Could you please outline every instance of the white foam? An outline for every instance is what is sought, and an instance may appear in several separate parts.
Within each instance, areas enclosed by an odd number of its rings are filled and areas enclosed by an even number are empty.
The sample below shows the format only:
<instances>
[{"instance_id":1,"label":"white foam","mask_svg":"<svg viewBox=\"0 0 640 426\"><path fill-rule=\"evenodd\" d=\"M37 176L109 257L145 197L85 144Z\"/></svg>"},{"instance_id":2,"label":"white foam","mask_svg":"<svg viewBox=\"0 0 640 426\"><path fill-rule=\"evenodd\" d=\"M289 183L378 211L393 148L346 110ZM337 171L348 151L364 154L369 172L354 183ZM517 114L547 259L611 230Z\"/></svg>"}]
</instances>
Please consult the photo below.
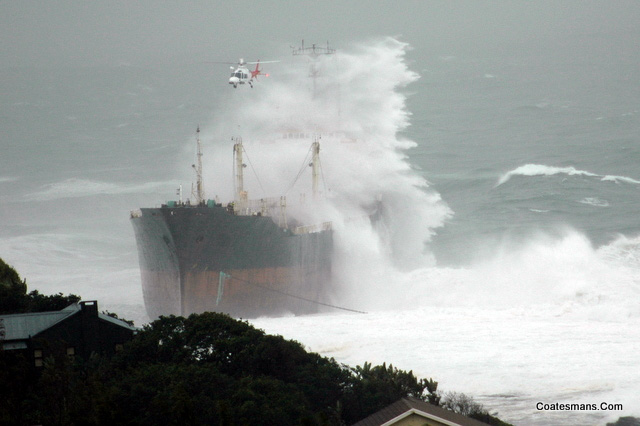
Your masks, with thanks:
<instances>
[{"instance_id":1,"label":"white foam","mask_svg":"<svg viewBox=\"0 0 640 426\"><path fill-rule=\"evenodd\" d=\"M565 174L571 176L579 175L593 177L598 177L599 175L587 171L579 170L571 166L567 167L558 167L536 164L526 164L506 173L502 176L500 178L496 186L499 186L505 183L515 176L550 176L558 174Z\"/></svg>"},{"instance_id":2,"label":"white foam","mask_svg":"<svg viewBox=\"0 0 640 426\"><path fill-rule=\"evenodd\" d=\"M245 171L246 183L250 198L281 195L288 190L288 206L304 191L310 200L310 172L305 172L295 186L290 187L299 170L315 134L320 136L325 204L314 209L315 217L304 217L305 221L333 220L339 253L356 253L362 259L346 263L336 256L336 269L346 281L357 281L350 266L371 255L370 262L381 264L385 263L422 264L431 257L424 250L424 244L451 213L435 191L429 188L427 181L412 170L407 160L406 150L417 145L413 141L400 137L398 133L409 125L410 115L405 106L406 96L401 90L418 79L418 75L409 69L404 57L409 46L394 39L388 38L339 51L335 58L321 57L316 67L320 70L314 97L306 64L281 78L258 83L253 90L231 90L223 111L216 112L212 124L203 128L202 140L215 140L214 144L205 144L205 183L209 196L216 194L222 199L232 199L231 136L242 136L251 164ZM386 211L383 232L370 226L356 226L350 219L366 216L378 197L382 196ZM307 135L304 140L294 143L290 140L274 142L275 137L287 132ZM253 174L254 168L259 176L259 185ZM221 187L220 182L230 182Z\"/></svg>"},{"instance_id":3,"label":"white foam","mask_svg":"<svg viewBox=\"0 0 640 426\"><path fill-rule=\"evenodd\" d=\"M291 141L263 143L265 130L298 129L299 133L311 134L336 129L346 131L357 143L343 143L340 138L322 137L321 150L327 202L305 217L305 221L331 219L335 229L334 284L339 290L335 300L357 309L401 309L405 306L489 306L499 309L516 307L546 306L556 314L609 310L623 317L639 315L638 309L627 301L633 300L638 277L634 268L611 267L609 259L602 259L587 237L573 230L563 230L551 235L533 234L521 240L484 244L485 252L475 253L475 262L464 268L439 268L424 245L452 213L436 193L408 164L405 152L414 142L399 137L398 133L410 124L402 89L419 77L406 66L404 56L408 46L391 38L367 45L358 46L339 56L336 63L327 58L317 66L325 72L317 81L317 96L313 98L306 72L299 71L251 91L230 90L229 104L215 116L214 123L203 131L204 139L228 140L207 147L207 170L215 170L206 182L210 191L219 182L229 182L231 174L231 137L241 125L246 147L267 195L281 194L298 171L312 138L293 146ZM538 164L526 164L505 174L497 184L503 184L514 176L547 176L559 174L600 178L608 177L573 167L556 167ZM366 221L353 221L349 219L366 215L366 205L372 203L380 193L384 204L383 218L374 228ZM628 297L619 297L620 292L608 293L616 281L629 283ZM289 196L302 192L309 179L290 191ZM259 191L255 182L248 184L250 194ZM584 199L596 205L603 206L603 200ZM625 307L612 309L614 301ZM227 194L232 198L230 183Z\"/></svg>"},{"instance_id":4,"label":"white foam","mask_svg":"<svg viewBox=\"0 0 640 426\"><path fill-rule=\"evenodd\" d=\"M616 183L619 181L631 184L640 184L640 181L629 177L621 176L609 175L607 175L603 177L602 178L603 181L612 181Z\"/></svg>"},{"instance_id":5,"label":"white foam","mask_svg":"<svg viewBox=\"0 0 640 426\"><path fill-rule=\"evenodd\" d=\"M499 186L505 183L515 176L550 176L558 174L565 174L571 176L583 176L600 178L603 181L611 181L617 183L620 181L631 184L640 184L640 181L625 176L601 175L587 171L577 169L573 166L563 167L559 167L537 164L526 164L506 173L501 176L496 185Z\"/></svg>"},{"instance_id":6,"label":"white foam","mask_svg":"<svg viewBox=\"0 0 640 426\"><path fill-rule=\"evenodd\" d=\"M602 200L596 197L587 197L581 200L580 199L580 203L586 204L598 207L608 207L610 203L606 200Z\"/></svg>"},{"instance_id":7,"label":"white foam","mask_svg":"<svg viewBox=\"0 0 640 426\"><path fill-rule=\"evenodd\" d=\"M405 44L389 39L343 53L334 67L334 79L318 79L318 98L313 99L304 70L250 91L230 91L230 100L203 134L216 141L206 169L216 171L207 177L208 191L231 177L229 137L241 134L266 191L278 194L290 185L289 176L297 174L311 139L300 146L258 143L264 129L300 129L306 133L322 132L337 125L358 142L349 144L323 136L321 153L329 203L317 211L333 220L335 232L334 283L339 291L334 304L369 312L365 315L336 313L306 317L259 319L253 322L268 332L299 340L311 349L350 365L390 362L421 377L432 377L440 382L440 390L453 390L478 395L516 395L522 406L513 410L525 424L550 423L535 410L537 400L569 402L582 398L623 403L626 410L640 410L637 398L640 374L633 368L640 335L640 238L621 237L596 249L584 234L568 229L485 243L468 266L453 268L439 267L422 245L451 214L435 190L407 164L405 152L414 142L398 138L398 132L410 123L401 89L418 77L404 63ZM560 174L619 181L626 180L569 167L526 164L501 176L498 186L515 176L548 176ZM349 220L366 212L362 206L382 193L385 207L382 221L374 228L366 221ZM490 409L512 409L498 397L488 397ZM339 109L332 101L339 86ZM329 70L332 62L322 61L323 71ZM249 192L258 192L255 182Z\"/></svg>"},{"instance_id":8,"label":"white foam","mask_svg":"<svg viewBox=\"0 0 640 426\"><path fill-rule=\"evenodd\" d=\"M300 341L311 349L350 365L391 362L399 368L410 369L419 377L432 377L439 381L439 391L460 391L480 398L490 411L498 410L503 420L526 424L550 424L550 417L535 410L536 401L547 401L564 403L607 400L622 404L630 415L640 412L637 396L640 375L635 368L635 355L640 347L640 237L621 237L600 248L594 248L584 235L568 229L558 236L540 234L518 241L505 241L487 248L483 258L464 268L423 267L409 272L390 271L384 276L363 275L363 294L349 301L367 315L333 313L329 315L291 319L261 319L254 322L267 331ZM599 424L599 413L581 413L581 424ZM573 412L571 417L562 416L557 424L572 424L576 417ZM516 395L507 400L500 395ZM375 296L364 293L367 287Z\"/></svg>"}]
</instances>

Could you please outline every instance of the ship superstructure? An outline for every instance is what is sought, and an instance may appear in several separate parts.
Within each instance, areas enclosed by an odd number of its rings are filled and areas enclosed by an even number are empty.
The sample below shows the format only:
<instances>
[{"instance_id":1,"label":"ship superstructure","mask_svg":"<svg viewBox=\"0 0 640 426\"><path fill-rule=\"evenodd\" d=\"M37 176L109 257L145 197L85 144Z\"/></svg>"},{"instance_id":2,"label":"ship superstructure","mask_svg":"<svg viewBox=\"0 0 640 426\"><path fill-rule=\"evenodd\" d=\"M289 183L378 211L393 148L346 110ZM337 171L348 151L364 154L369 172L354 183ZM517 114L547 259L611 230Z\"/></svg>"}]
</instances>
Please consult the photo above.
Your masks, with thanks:
<instances>
[{"instance_id":1,"label":"ship superstructure","mask_svg":"<svg viewBox=\"0 0 640 426\"><path fill-rule=\"evenodd\" d=\"M184 315L207 311L217 311L244 318L288 313L301 314L316 312L328 296L331 282L331 260L333 237L330 222L315 224L301 224L288 219L286 196L250 200L244 187L242 138L234 138L234 200L225 205L205 198L202 180L202 149L198 129L197 140L196 182L192 192L195 201L170 201L158 208L143 208L131 213L138 250L144 299L148 315L152 319L162 315ZM319 161L319 140L312 143L312 190L316 198L318 193Z\"/></svg>"}]
</instances>

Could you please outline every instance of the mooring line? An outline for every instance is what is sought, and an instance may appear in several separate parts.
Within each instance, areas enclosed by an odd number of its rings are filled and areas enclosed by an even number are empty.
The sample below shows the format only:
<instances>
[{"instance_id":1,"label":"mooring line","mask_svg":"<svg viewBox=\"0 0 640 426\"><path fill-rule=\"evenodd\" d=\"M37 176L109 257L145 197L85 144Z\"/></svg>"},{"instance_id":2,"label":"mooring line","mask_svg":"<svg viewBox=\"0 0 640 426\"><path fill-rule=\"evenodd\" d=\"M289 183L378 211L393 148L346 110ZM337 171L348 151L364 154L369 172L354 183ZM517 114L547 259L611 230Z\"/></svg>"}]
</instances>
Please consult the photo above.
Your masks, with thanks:
<instances>
[{"instance_id":1,"label":"mooring line","mask_svg":"<svg viewBox=\"0 0 640 426\"><path fill-rule=\"evenodd\" d=\"M306 301L312 303L341 310L362 314L367 314L367 312L339 306L325 303L310 299L300 296L295 295L279 290L271 288L236 277L231 275L227 275L228 279L234 279L262 289L278 293L294 298Z\"/></svg>"}]
</instances>

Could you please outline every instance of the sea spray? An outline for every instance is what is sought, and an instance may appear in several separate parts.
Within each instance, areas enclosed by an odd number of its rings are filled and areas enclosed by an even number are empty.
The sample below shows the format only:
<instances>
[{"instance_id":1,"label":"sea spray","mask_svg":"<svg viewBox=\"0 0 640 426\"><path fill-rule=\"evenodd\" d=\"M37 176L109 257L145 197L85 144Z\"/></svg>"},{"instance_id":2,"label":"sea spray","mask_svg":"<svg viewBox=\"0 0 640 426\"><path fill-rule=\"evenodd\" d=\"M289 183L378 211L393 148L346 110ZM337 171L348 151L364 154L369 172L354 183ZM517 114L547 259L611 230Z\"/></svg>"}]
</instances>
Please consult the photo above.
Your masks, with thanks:
<instances>
[{"instance_id":1,"label":"sea spray","mask_svg":"<svg viewBox=\"0 0 640 426\"><path fill-rule=\"evenodd\" d=\"M306 69L291 67L296 71L278 79L259 83L254 90L232 90L223 108L215 113L212 124L203 128L203 139L216 141L205 145L205 168L208 172L207 188L210 198L215 193L223 201L232 199L231 186L221 187L219 182L228 182L231 175L231 136L242 136L250 160L245 175L251 199L287 194L289 211L296 219L306 222L333 221L335 231L334 278L338 298L346 303L361 303L390 290L395 272L435 264L425 244L452 213L421 175L412 170L405 152L416 143L402 137L401 133L409 124L410 115L405 106L406 96L401 90L419 77L409 68L404 57L409 45L389 38L340 52L334 57L320 57L318 67L324 71L316 80L314 92ZM320 140L321 148L323 202L316 205L311 211L294 207L302 192L305 200L310 203L310 172L304 173L296 184L291 184L301 167L310 144L315 139ZM378 221L373 224L367 217L377 209Z\"/></svg>"},{"instance_id":2,"label":"sea spray","mask_svg":"<svg viewBox=\"0 0 640 426\"><path fill-rule=\"evenodd\" d=\"M358 47L330 58L319 58L326 73L318 78L315 95L305 69L290 67L298 72L256 85L255 89L230 90L228 100L204 129L206 171L209 198L218 193L222 201L232 200L231 137L241 135L245 141L249 162L245 175L251 199L288 193L290 213L305 223L332 220L335 240L333 267L336 301L362 310L405 309L409 306L439 307L454 306L531 309L546 309L556 314L607 315L622 318L640 314L635 298L639 286L638 267L626 264L615 255L620 244L615 242L597 249L583 233L568 226L541 231L533 229L516 239L505 236L488 236L464 266L449 268L439 266L427 247L429 240L452 216L452 212L421 174L411 168L406 153L415 143L402 137L400 132L409 125L410 113L406 110L404 88L418 78L405 61L407 45L390 38ZM307 192L306 202L310 203L310 173L306 173L292 186L292 181L301 169L310 144L315 138L320 140L323 171L323 202L312 209L297 208L294 201ZM574 168L527 164L496 178L501 186L515 176L544 176L560 174L634 183L634 179L598 174ZM379 199L378 221L372 224L367 218ZM626 251L636 253L637 245L630 244ZM282 138L293 133L296 138Z\"/></svg>"}]
</instances>

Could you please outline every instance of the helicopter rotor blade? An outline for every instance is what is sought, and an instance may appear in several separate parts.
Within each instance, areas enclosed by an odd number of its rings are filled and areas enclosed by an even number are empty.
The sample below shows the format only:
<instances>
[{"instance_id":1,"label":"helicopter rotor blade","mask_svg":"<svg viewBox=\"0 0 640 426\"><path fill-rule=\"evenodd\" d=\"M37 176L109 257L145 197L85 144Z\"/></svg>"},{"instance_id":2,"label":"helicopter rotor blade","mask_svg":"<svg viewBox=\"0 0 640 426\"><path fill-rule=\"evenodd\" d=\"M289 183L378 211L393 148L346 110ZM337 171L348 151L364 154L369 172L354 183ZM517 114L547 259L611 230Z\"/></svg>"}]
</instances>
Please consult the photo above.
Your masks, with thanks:
<instances>
[{"instance_id":1,"label":"helicopter rotor blade","mask_svg":"<svg viewBox=\"0 0 640 426\"><path fill-rule=\"evenodd\" d=\"M276 60L274 61L261 61L245 62L247 64L256 64L260 63L261 64L270 63L274 63L281 62L280 60Z\"/></svg>"},{"instance_id":2,"label":"helicopter rotor blade","mask_svg":"<svg viewBox=\"0 0 640 426\"><path fill-rule=\"evenodd\" d=\"M238 63L239 62L235 62L217 61L204 61L204 63L215 64L226 64L237 65Z\"/></svg>"}]
</instances>

